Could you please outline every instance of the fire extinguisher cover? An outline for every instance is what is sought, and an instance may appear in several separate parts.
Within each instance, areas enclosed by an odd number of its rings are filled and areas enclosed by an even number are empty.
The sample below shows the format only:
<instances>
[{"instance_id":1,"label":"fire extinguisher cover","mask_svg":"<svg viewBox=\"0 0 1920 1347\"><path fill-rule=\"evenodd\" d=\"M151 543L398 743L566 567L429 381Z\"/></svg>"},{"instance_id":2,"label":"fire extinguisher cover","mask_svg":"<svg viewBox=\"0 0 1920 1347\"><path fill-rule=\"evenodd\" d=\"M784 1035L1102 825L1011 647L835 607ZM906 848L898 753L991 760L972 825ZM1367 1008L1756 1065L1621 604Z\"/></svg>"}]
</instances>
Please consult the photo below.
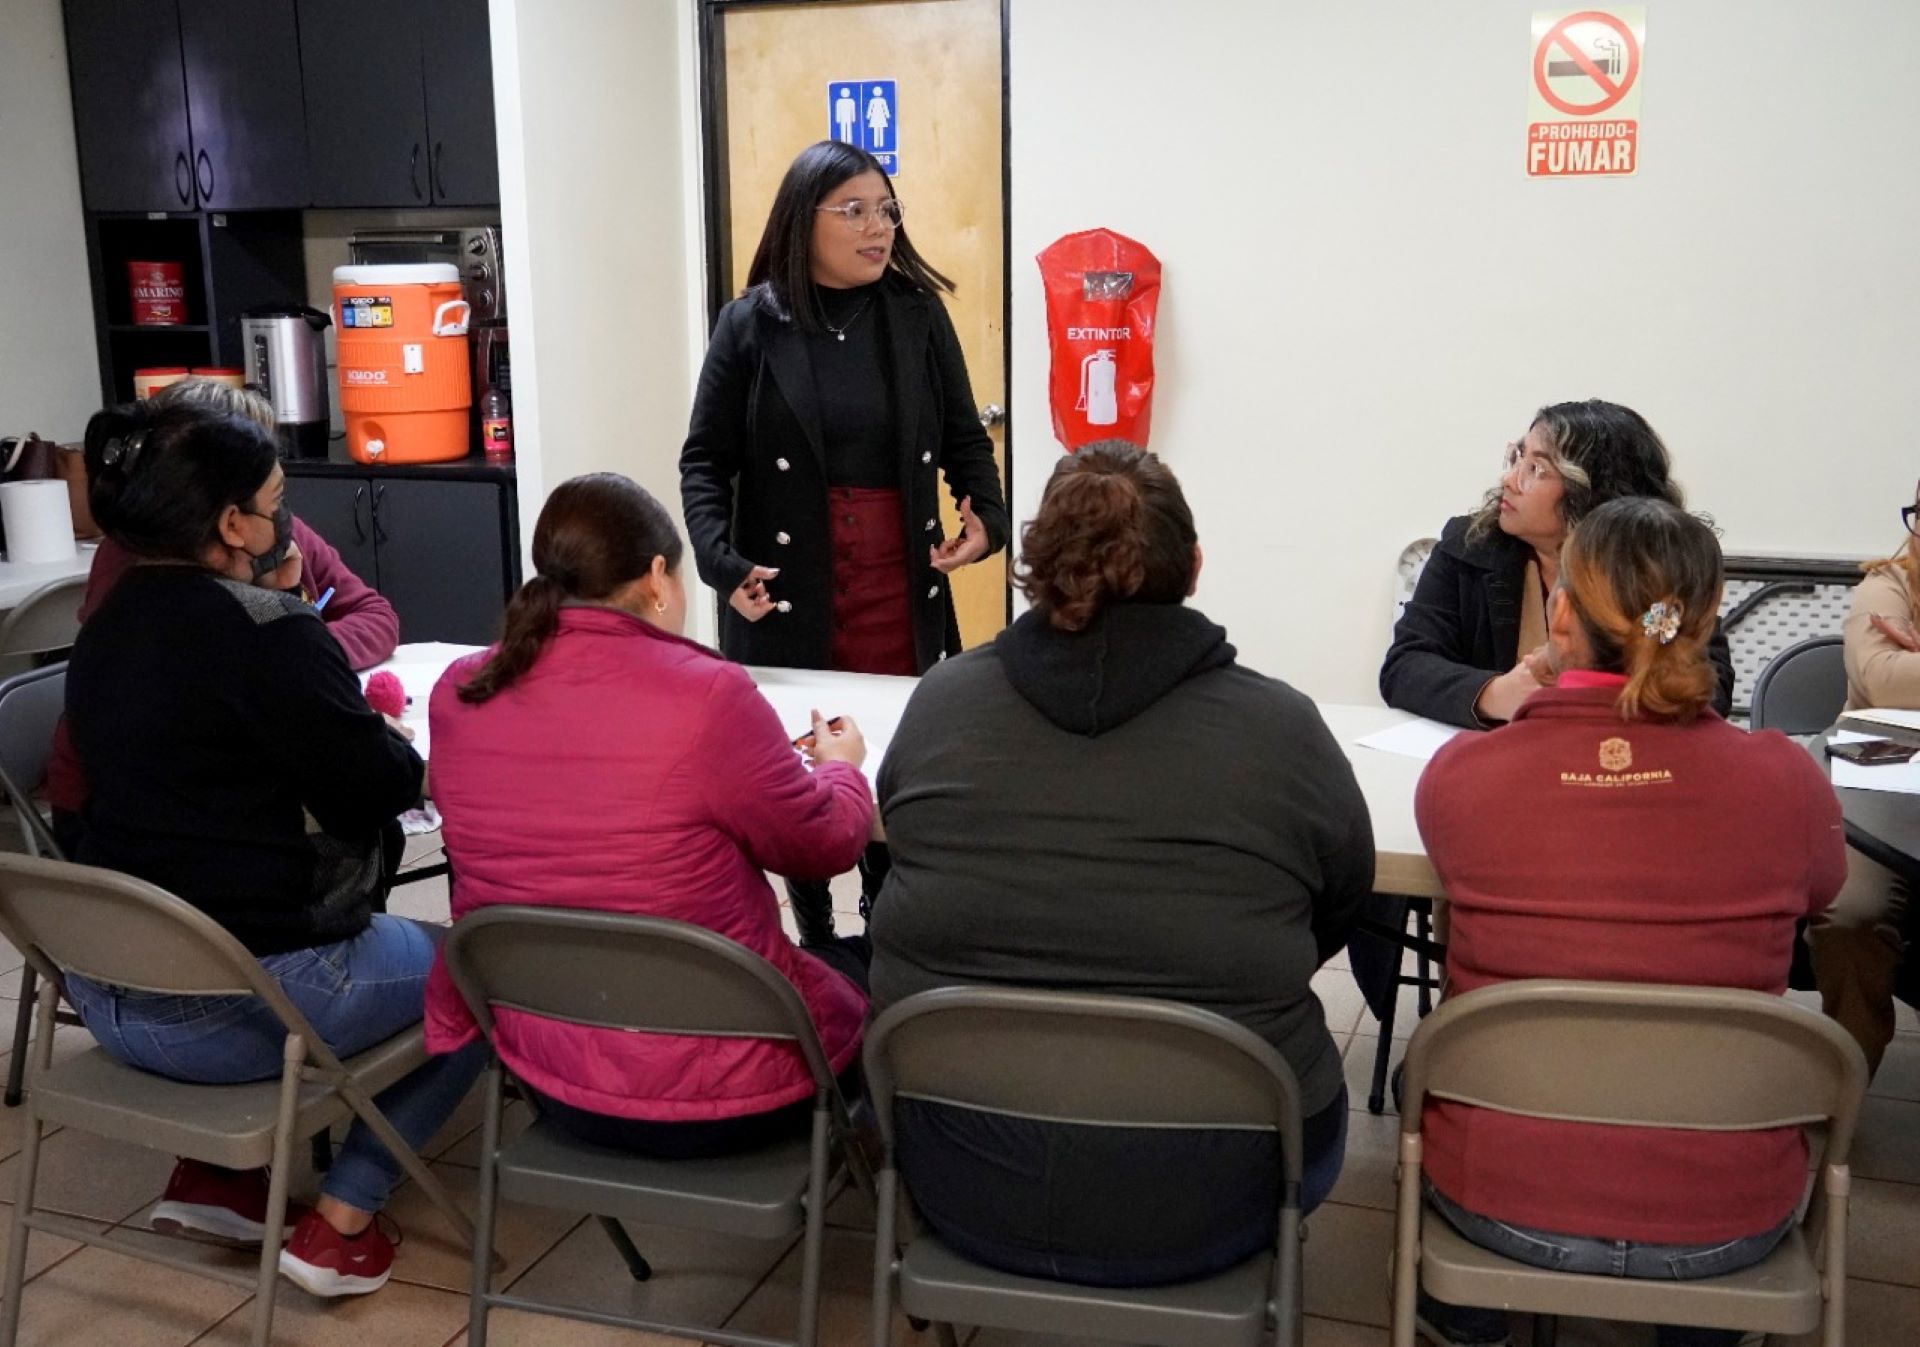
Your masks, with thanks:
<instances>
[{"instance_id":1,"label":"fire extinguisher cover","mask_svg":"<svg viewBox=\"0 0 1920 1347\"><path fill-rule=\"evenodd\" d=\"M1148 442L1154 377L1152 348L1160 278L1160 262L1143 244L1112 231L1096 229L1063 236L1037 255L1046 295L1047 329L1051 355L1050 400L1054 433L1069 453L1088 443L1110 439L1124 439L1144 448Z\"/></svg>"}]
</instances>

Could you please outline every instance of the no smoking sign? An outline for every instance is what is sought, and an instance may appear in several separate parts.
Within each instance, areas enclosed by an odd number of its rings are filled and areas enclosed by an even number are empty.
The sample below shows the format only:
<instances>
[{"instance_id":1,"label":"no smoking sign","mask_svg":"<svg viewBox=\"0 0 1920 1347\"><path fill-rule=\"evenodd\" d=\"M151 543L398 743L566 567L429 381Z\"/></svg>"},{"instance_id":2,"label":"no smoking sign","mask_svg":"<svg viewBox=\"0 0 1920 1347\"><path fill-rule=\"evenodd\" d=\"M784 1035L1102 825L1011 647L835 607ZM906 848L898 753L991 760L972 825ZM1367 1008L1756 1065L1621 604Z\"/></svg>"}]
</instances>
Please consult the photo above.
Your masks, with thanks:
<instances>
[{"instance_id":1,"label":"no smoking sign","mask_svg":"<svg viewBox=\"0 0 1920 1347\"><path fill-rule=\"evenodd\" d=\"M1529 77L1528 176L1540 177L1630 176L1637 172L1639 157L1638 138L1645 28L1645 6L1614 6L1534 13Z\"/></svg>"}]
</instances>

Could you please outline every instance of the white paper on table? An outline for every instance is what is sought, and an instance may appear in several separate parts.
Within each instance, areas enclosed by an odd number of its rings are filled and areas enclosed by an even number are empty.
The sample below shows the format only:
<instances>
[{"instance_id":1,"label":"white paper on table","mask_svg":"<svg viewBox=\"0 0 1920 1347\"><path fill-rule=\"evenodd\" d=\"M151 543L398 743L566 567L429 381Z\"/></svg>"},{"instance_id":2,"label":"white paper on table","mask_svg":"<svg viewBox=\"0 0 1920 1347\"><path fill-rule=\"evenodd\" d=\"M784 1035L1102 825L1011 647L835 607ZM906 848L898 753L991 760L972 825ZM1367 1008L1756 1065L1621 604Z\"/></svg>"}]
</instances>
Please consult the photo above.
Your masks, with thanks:
<instances>
[{"instance_id":1,"label":"white paper on table","mask_svg":"<svg viewBox=\"0 0 1920 1347\"><path fill-rule=\"evenodd\" d=\"M359 675L363 691L372 673L391 672L400 679L409 701L401 720L414 733L413 746L422 758L430 761L430 743L428 703L433 688L450 663L483 647L437 642L403 645L393 658Z\"/></svg>"},{"instance_id":2,"label":"white paper on table","mask_svg":"<svg viewBox=\"0 0 1920 1347\"><path fill-rule=\"evenodd\" d=\"M1355 740L1356 745L1427 762L1461 730L1457 727L1422 718L1415 718Z\"/></svg>"},{"instance_id":3,"label":"white paper on table","mask_svg":"<svg viewBox=\"0 0 1920 1347\"><path fill-rule=\"evenodd\" d=\"M1920 710L1893 708L1864 708L1843 712L1846 719L1880 723L1909 730L1920 731ZM1836 734L1835 741L1843 741Z\"/></svg>"},{"instance_id":4,"label":"white paper on table","mask_svg":"<svg viewBox=\"0 0 1920 1347\"><path fill-rule=\"evenodd\" d=\"M1835 757L1829 757L1831 783L1834 787L1895 793L1920 794L1920 761L1910 761L1905 764L1890 764L1864 766ZM1872 740L1875 736L1843 730L1833 732L1829 743L1861 742Z\"/></svg>"}]
</instances>

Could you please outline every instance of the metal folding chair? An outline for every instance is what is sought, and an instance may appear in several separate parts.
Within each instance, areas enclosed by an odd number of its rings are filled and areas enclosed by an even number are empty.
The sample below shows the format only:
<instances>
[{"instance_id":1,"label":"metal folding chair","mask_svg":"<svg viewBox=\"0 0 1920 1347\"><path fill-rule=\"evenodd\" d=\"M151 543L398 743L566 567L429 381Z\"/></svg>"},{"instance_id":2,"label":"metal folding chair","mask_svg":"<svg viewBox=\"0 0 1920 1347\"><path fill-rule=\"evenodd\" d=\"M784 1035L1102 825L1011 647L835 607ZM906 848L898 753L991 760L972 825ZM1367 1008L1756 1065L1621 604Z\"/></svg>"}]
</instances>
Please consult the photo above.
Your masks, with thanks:
<instances>
[{"instance_id":1,"label":"metal folding chair","mask_svg":"<svg viewBox=\"0 0 1920 1347\"><path fill-rule=\"evenodd\" d=\"M1288 1347L1302 1340L1302 1116L1297 1080L1274 1048L1245 1027L1195 1007L1145 999L982 987L950 987L917 994L889 1008L869 1030L863 1059L885 1151L878 1181L872 1344L887 1347L895 1294L906 1315L940 1324L942 1343L950 1347L955 1323L1176 1347ZM894 1104L903 1097L1028 1118L1093 1126L1276 1130L1281 1138L1282 1180L1274 1246L1235 1268L1195 1282L1135 1289L1084 1286L1016 1275L971 1262L926 1231L900 1238Z\"/></svg>"},{"instance_id":2,"label":"metal folding chair","mask_svg":"<svg viewBox=\"0 0 1920 1347\"><path fill-rule=\"evenodd\" d=\"M865 1177L839 1087L799 992L774 966L742 946L702 927L660 918L544 907L498 905L456 921L444 950L448 971L490 1043L498 1008L576 1024L635 1032L780 1040L791 1044L813 1076L814 1101L810 1134L744 1154L696 1160L663 1160L586 1145L541 1120L511 1142L502 1142L500 1127L506 1074L496 1054L487 1070L468 1347L486 1347L489 1310L504 1307L742 1347L811 1347L816 1342L826 1208L849 1175L858 1183ZM501 1198L597 1215L638 1281L652 1274L619 1221L629 1220L709 1230L767 1240L804 1232L797 1336L790 1340L607 1313L493 1292L488 1257L497 1203Z\"/></svg>"},{"instance_id":3,"label":"metal folding chair","mask_svg":"<svg viewBox=\"0 0 1920 1347\"><path fill-rule=\"evenodd\" d=\"M382 1114L372 1097L422 1066L428 1057L418 1025L344 1062L331 1051L250 953L217 922L175 896L129 876L54 860L0 853L0 932L16 944L40 977L38 1024L0 1316L0 1347L13 1347L17 1335L29 1231L42 1231L236 1285L256 1295L251 1343L266 1347L270 1337L293 1142L354 1116L365 1122L466 1242L472 1228L442 1184ZM272 1166L259 1270L252 1276L197 1261L34 1206L42 1135L49 1125L64 1126L236 1170ZM252 1084L209 1086L179 1082L121 1065L96 1046L57 1066L53 1064L54 1016L64 970L118 986L179 996L257 996L287 1029L280 1077Z\"/></svg>"},{"instance_id":4,"label":"metal folding chair","mask_svg":"<svg viewBox=\"0 0 1920 1347\"><path fill-rule=\"evenodd\" d=\"M1855 1041L1832 1020L1778 997L1749 990L1527 979L1487 987L1446 1000L1417 1028L1405 1057L1393 1281L1392 1343L1413 1345L1417 1289L1448 1303L1532 1311L1537 1347L1551 1344L1557 1315L1747 1330L1789 1336L1820 1330L1823 1347L1843 1344L1849 1150L1866 1084L1865 1058ZM1428 1096L1529 1117L1620 1126L1735 1131L1827 1124L1825 1150L1804 1220L1759 1264L1721 1276L1693 1281L1651 1281L1551 1271L1519 1263L1469 1242L1425 1203L1421 1192L1423 1106Z\"/></svg>"}]
</instances>

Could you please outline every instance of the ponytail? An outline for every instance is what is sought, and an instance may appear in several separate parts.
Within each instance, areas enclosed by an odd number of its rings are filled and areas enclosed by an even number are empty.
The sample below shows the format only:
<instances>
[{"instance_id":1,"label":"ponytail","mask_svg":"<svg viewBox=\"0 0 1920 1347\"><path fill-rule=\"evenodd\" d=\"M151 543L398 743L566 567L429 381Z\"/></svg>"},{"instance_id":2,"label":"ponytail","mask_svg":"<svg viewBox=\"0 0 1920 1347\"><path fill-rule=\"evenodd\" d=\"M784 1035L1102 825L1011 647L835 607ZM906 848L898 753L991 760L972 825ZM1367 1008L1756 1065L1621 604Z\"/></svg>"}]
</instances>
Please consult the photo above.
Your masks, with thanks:
<instances>
[{"instance_id":1,"label":"ponytail","mask_svg":"<svg viewBox=\"0 0 1920 1347\"><path fill-rule=\"evenodd\" d=\"M519 588L506 609L502 639L476 675L456 691L461 700L470 704L483 704L530 670L557 630L560 607L566 596L565 585L551 575L537 574Z\"/></svg>"},{"instance_id":2,"label":"ponytail","mask_svg":"<svg viewBox=\"0 0 1920 1347\"><path fill-rule=\"evenodd\" d=\"M1715 627L1723 580L1721 551L1710 527L1668 500L1629 496L1599 506L1575 527L1564 546L1561 574L1571 605L1593 650L1595 668L1627 676L1616 702L1621 718L1688 722L1711 703L1718 681L1707 652Z\"/></svg>"},{"instance_id":3,"label":"ponytail","mask_svg":"<svg viewBox=\"0 0 1920 1347\"><path fill-rule=\"evenodd\" d=\"M649 492L621 474L596 473L570 479L555 489L541 510L530 549L536 573L513 597L505 613L501 641L477 673L456 692L465 703L481 704L507 689L532 668L558 630L560 608L569 601L600 603L652 570L656 558L663 558L669 571L678 572L684 547L669 513Z\"/></svg>"},{"instance_id":4,"label":"ponytail","mask_svg":"<svg viewBox=\"0 0 1920 1347\"><path fill-rule=\"evenodd\" d=\"M1016 582L1031 603L1056 629L1083 631L1113 602L1178 604L1186 597L1193 580L1195 532L1191 513L1175 477L1157 457L1126 441L1112 440L1089 445L1061 461L1048 484L1038 514L1025 526Z\"/></svg>"}]
</instances>

